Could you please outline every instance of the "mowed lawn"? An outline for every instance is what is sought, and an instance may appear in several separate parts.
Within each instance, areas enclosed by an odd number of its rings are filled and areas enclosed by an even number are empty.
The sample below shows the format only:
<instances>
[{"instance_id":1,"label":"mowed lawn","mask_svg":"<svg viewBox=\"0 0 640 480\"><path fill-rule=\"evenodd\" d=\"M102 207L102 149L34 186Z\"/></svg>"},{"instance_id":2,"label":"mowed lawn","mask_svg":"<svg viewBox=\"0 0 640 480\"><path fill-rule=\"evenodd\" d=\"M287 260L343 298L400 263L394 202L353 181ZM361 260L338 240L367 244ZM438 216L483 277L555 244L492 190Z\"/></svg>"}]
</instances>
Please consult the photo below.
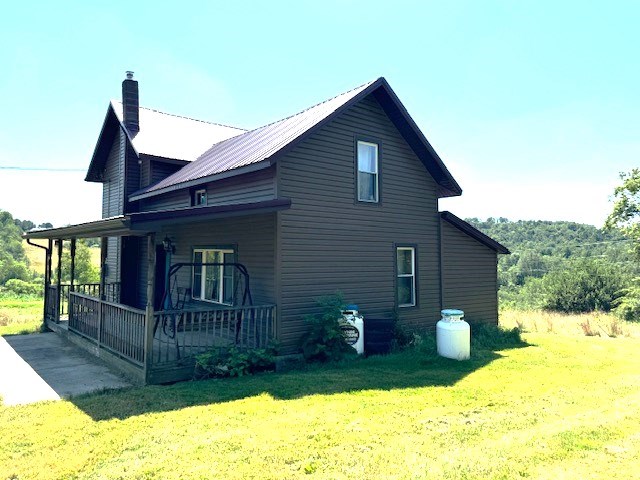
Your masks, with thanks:
<instances>
[{"instance_id":1,"label":"mowed lawn","mask_svg":"<svg viewBox=\"0 0 640 480\"><path fill-rule=\"evenodd\" d=\"M57 478L101 479L172 478L343 478L366 479L395 478L509 479L518 478L638 478L640 474L640 338L602 338L540 332L524 334L528 346L492 351L476 347L471 361L461 362L437 359L419 349L345 364L279 374L139 388L29 406L0 407L0 479Z\"/></svg>"}]
</instances>

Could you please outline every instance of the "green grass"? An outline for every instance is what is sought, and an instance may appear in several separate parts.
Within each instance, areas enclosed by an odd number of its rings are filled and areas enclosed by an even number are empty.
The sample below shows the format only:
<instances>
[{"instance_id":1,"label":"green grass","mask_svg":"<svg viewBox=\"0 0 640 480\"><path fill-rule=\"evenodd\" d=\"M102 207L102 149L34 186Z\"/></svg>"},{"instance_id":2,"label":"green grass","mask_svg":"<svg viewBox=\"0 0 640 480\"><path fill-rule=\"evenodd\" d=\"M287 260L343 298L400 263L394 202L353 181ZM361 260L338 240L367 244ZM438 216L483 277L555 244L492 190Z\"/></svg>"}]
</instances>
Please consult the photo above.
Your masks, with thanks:
<instances>
[{"instance_id":1,"label":"green grass","mask_svg":"<svg viewBox=\"0 0 640 480\"><path fill-rule=\"evenodd\" d=\"M524 336L528 346L493 351L475 343L470 361L460 362L434 358L428 344L420 349L332 366L321 366L295 372L132 389L26 406L0 408L0 478L41 479L68 478L88 479L145 478L349 478L366 479L393 478L510 479L517 478L638 478L636 458L640 457L640 339L629 337L608 338L533 332Z\"/></svg>"},{"instance_id":2,"label":"green grass","mask_svg":"<svg viewBox=\"0 0 640 480\"><path fill-rule=\"evenodd\" d=\"M0 335L25 334L39 332L42 326L43 312L43 299L33 298L28 297L26 298L0 298Z\"/></svg>"}]
</instances>

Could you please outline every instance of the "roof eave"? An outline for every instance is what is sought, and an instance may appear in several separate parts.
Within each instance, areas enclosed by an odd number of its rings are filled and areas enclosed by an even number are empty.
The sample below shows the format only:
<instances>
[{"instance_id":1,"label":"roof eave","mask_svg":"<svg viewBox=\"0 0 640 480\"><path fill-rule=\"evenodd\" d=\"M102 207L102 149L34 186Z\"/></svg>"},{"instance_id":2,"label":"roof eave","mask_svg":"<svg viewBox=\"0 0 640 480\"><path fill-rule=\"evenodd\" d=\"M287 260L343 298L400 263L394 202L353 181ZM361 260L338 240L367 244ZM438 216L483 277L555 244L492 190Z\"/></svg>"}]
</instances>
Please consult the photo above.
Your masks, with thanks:
<instances>
[{"instance_id":1,"label":"roof eave","mask_svg":"<svg viewBox=\"0 0 640 480\"><path fill-rule=\"evenodd\" d=\"M150 187L147 187L141 191L135 192L128 197L128 201L132 202L180 190L198 186L206 183L213 182L253 172L265 169L271 167L272 163L268 160L264 160L253 164L212 175L207 176L173 185L156 190L150 191L145 191Z\"/></svg>"},{"instance_id":2,"label":"roof eave","mask_svg":"<svg viewBox=\"0 0 640 480\"><path fill-rule=\"evenodd\" d=\"M131 236L130 219L128 216L120 216L64 227L29 231L23 234L23 238L30 239L57 239L80 238L90 238L108 235L116 236L126 234Z\"/></svg>"},{"instance_id":3,"label":"roof eave","mask_svg":"<svg viewBox=\"0 0 640 480\"><path fill-rule=\"evenodd\" d=\"M381 86L401 115L402 118L410 128L411 132L416 135L417 139L424 147L437 167L441 174L441 178L434 178L440 187L438 189L440 198L447 197L458 196L462 194L462 190L460 186L449 171L444 163L421 130L413 119L404 105L383 76L380 80ZM431 174L432 170L426 165ZM391 119L395 124L394 118Z\"/></svg>"},{"instance_id":4,"label":"roof eave","mask_svg":"<svg viewBox=\"0 0 640 480\"><path fill-rule=\"evenodd\" d=\"M509 254L511 253L508 248L498 242L485 234L467 222L448 211L442 211L440 214L441 218L464 233L470 236L486 246L500 254Z\"/></svg>"},{"instance_id":5,"label":"roof eave","mask_svg":"<svg viewBox=\"0 0 640 480\"><path fill-rule=\"evenodd\" d=\"M113 139L113 133L119 127L126 137L133 151L139 156L139 154L133 144L132 139L127 130L118 117L113 106L113 102L110 102L103 123L91 160L85 179L88 182L95 182L99 183L103 182L102 171L109 153ZM111 135L108 139L107 137L111 132ZM104 142L107 142L106 146Z\"/></svg>"}]
</instances>

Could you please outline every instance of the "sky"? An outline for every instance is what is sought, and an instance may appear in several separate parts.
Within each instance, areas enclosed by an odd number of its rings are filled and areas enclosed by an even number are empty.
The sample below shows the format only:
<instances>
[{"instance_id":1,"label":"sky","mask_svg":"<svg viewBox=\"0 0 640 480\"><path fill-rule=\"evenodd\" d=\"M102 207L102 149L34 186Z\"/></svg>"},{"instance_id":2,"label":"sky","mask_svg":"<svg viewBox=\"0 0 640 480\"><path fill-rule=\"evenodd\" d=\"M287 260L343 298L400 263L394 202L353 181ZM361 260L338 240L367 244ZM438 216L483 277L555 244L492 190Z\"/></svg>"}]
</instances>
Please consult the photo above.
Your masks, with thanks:
<instances>
[{"instance_id":1,"label":"sky","mask_svg":"<svg viewBox=\"0 0 640 480\"><path fill-rule=\"evenodd\" d=\"M11 2L3 7L0 25L0 207L19 218L61 226L100 218L101 184L83 182L111 98L119 99L126 69L134 71L140 87L140 105L171 113L249 129L280 119L378 77L384 76L463 189L462 196L440 201L440 207L461 217L566 220L601 226L612 207L611 196L621 174L640 164L640 1L403 1L385 2L348 0L243 2L163 2L111 2Z\"/></svg>"}]
</instances>

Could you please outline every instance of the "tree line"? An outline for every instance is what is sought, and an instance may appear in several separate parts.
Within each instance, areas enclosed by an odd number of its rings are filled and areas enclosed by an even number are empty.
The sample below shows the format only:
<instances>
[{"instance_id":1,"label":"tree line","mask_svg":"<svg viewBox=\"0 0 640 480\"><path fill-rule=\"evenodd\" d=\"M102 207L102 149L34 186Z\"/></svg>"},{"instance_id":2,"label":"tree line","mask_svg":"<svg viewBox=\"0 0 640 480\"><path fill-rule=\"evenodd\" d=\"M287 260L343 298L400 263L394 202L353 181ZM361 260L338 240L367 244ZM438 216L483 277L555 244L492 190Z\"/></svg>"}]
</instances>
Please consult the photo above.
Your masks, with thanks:
<instances>
[{"instance_id":1,"label":"tree line","mask_svg":"<svg viewBox=\"0 0 640 480\"><path fill-rule=\"evenodd\" d=\"M546 309L565 312L611 311L619 307L634 279L639 273L633 254L633 242L618 231L599 229L594 226L572 222L528 220L510 221L504 218L482 220L471 218L466 221L512 250L510 255L501 255L498 264L498 274L500 302L503 307L522 309Z\"/></svg>"},{"instance_id":2,"label":"tree line","mask_svg":"<svg viewBox=\"0 0 640 480\"><path fill-rule=\"evenodd\" d=\"M7 211L0 210L0 295L42 295L44 282L43 273L38 272L31 268L30 262L24 250L22 236L24 232L36 228L52 228L52 223L42 223L38 225L29 220L22 220L15 218ZM99 281L99 269L92 264L90 247L100 243L95 239L79 239L76 246L75 269L75 283L95 283ZM68 242L64 244L63 253L61 283L70 282L70 250Z\"/></svg>"}]
</instances>

